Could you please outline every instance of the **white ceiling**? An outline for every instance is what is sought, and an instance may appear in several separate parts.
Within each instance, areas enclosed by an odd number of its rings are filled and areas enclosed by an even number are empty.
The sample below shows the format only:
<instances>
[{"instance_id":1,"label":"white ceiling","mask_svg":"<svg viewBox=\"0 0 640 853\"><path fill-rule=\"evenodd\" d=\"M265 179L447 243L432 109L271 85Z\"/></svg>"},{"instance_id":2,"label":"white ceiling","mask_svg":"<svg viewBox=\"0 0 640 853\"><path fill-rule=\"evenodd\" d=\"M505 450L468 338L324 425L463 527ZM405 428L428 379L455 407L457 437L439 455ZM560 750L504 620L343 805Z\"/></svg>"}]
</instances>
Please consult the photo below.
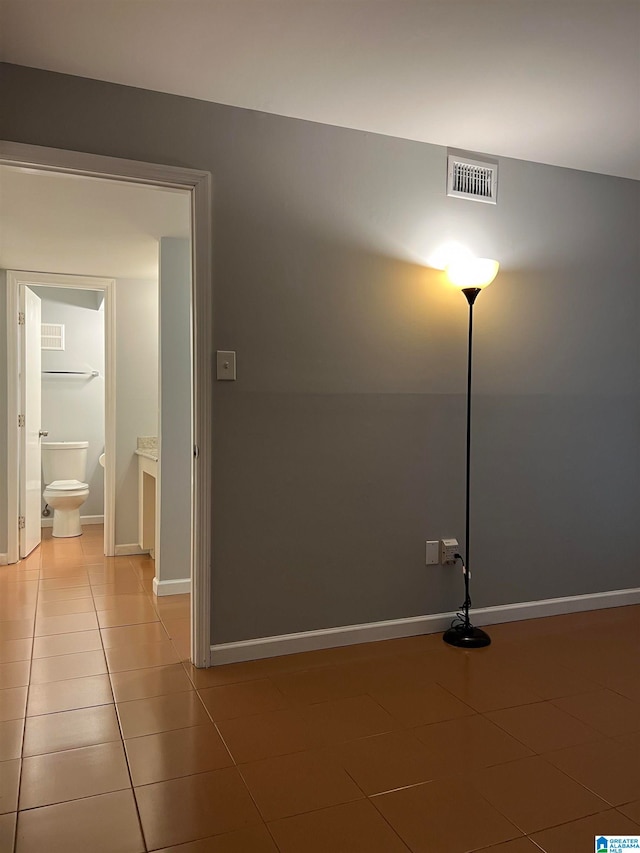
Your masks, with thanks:
<instances>
[{"instance_id":1,"label":"white ceiling","mask_svg":"<svg viewBox=\"0 0 640 853\"><path fill-rule=\"evenodd\" d=\"M640 2L636 0L333 0L0 0L3 14L1 55L6 61L306 119L481 152L640 179Z\"/></svg>"},{"instance_id":2,"label":"white ceiling","mask_svg":"<svg viewBox=\"0 0 640 853\"><path fill-rule=\"evenodd\" d=\"M190 232L190 193L133 184L50 173L15 167L0 166L0 268L58 273L126 278L156 278L158 273L159 237L188 237Z\"/></svg>"}]
</instances>

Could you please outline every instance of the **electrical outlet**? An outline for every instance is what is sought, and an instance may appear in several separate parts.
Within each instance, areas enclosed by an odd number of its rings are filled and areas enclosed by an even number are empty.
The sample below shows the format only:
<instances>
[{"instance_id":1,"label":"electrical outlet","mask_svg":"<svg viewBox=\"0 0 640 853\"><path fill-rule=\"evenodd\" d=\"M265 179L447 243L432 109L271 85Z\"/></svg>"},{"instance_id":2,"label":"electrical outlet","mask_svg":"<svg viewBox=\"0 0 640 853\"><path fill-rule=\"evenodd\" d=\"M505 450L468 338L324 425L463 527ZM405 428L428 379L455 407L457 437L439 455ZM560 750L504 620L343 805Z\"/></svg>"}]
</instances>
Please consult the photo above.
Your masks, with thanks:
<instances>
[{"instance_id":1,"label":"electrical outlet","mask_svg":"<svg viewBox=\"0 0 640 853\"><path fill-rule=\"evenodd\" d=\"M439 540L434 540L432 541L426 541L426 565L438 565L440 562L440 557Z\"/></svg>"},{"instance_id":2,"label":"electrical outlet","mask_svg":"<svg viewBox=\"0 0 640 853\"><path fill-rule=\"evenodd\" d=\"M453 565L456 561L456 554L460 554L460 547L458 541L454 537L449 539L444 539L440 540L440 561L442 564Z\"/></svg>"}]
</instances>

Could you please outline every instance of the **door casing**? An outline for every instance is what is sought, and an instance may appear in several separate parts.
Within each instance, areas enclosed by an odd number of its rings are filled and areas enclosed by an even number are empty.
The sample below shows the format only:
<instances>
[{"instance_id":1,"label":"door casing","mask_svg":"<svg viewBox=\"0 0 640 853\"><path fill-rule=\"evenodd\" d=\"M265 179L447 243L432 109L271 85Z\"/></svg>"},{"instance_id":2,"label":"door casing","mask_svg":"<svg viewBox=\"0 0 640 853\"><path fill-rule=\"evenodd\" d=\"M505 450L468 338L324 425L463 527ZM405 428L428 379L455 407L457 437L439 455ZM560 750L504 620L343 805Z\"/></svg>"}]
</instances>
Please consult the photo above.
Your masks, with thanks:
<instances>
[{"instance_id":1,"label":"door casing","mask_svg":"<svg viewBox=\"0 0 640 853\"><path fill-rule=\"evenodd\" d=\"M198 667L210 666L211 567L212 540L211 525L212 500L213 342L211 241L211 173L78 152L0 141L0 164L25 166L43 171L63 173L171 188L189 190L191 199L192 270L192 324L193 346L192 383L194 443L192 532L191 662ZM11 334L12 324L8 323L8 363L17 363L17 334ZM10 491L17 480L16 460L9 455L7 477ZM7 288L8 317L17 316L18 309L14 301L16 288ZM16 426L9 422L9 432L16 430ZM8 518L10 531L14 519ZM17 424L16 410L13 424Z\"/></svg>"}]
</instances>

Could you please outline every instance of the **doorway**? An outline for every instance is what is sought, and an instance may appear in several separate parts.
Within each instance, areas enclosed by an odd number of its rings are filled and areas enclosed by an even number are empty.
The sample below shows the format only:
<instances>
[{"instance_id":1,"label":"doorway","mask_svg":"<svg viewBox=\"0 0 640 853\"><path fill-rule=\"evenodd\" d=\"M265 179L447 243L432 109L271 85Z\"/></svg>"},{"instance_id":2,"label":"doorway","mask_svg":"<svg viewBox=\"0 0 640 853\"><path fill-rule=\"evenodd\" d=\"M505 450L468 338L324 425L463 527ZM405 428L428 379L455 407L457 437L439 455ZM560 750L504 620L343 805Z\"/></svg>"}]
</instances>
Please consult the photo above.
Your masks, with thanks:
<instances>
[{"instance_id":1,"label":"doorway","mask_svg":"<svg viewBox=\"0 0 640 853\"><path fill-rule=\"evenodd\" d=\"M27 166L38 171L61 173L89 178L93 177L157 187L186 190L190 193L192 246L191 251L191 329L193 345L193 358L191 376L193 407L193 465L191 475L193 516L190 533L191 555L191 660L197 666L208 666L210 654L210 569L211 535L210 515L211 505L211 379L212 357L210 231L210 174L72 152L44 149L12 143L0 143L0 164Z\"/></svg>"},{"instance_id":2,"label":"doorway","mask_svg":"<svg viewBox=\"0 0 640 853\"><path fill-rule=\"evenodd\" d=\"M90 406L97 393L101 400L101 423L92 423L89 459L90 470L96 467L99 456L103 454L104 478L102 509L104 531L103 544L105 556L115 556L115 451L116 445L115 392L115 283L113 279L57 274L7 271L8 318L19 316L17 335L8 334L9 347L8 366L8 422L19 427L8 431L8 481L10 488L8 507L8 562L12 563L27 556L40 541L41 518L41 496L40 479L42 442L80 440L72 407L80 391L93 392L83 408ZM41 364L41 319L40 298L48 291L53 294L56 289L75 294L87 294L95 300L92 308L99 312L102 329L84 330L89 339L101 331L103 342L91 363L86 362L77 342L64 361L55 360L65 354L64 324L51 324L60 326L59 351ZM41 411L42 381L47 381L48 391L64 382L72 393L58 403L61 409L56 418L57 430L49 436L46 407L43 418L35 413ZM27 298L38 301L31 313L37 310L37 320L23 309ZM25 426L20 426L20 417L29 407L35 407L34 417L24 417ZM104 441L97 442L99 431ZM37 362L31 371L28 365ZM83 421L89 420L87 411ZM12 521L18 517L18 526Z\"/></svg>"}]
</instances>

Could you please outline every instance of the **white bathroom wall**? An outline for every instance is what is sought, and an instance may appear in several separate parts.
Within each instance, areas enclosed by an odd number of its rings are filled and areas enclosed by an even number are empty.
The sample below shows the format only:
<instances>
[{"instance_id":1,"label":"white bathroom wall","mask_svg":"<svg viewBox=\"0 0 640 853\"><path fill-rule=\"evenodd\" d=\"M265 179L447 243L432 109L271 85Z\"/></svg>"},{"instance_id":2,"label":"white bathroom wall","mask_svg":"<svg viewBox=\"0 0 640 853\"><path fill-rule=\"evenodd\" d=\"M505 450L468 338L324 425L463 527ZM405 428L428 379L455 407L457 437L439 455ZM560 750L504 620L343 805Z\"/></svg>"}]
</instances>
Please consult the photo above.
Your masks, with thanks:
<instances>
[{"instance_id":1,"label":"white bathroom wall","mask_svg":"<svg viewBox=\"0 0 640 853\"><path fill-rule=\"evenodd\" d=\"M161 442L160 447L160 511L162 520L159 539L159 553L156 564L156 577L159 583L190 578L191 568L191 506L192 492L191 473L193 448L192 427L191 338L190 294L191 280L190 240L164 237L160 241L160 374L162 378L162 391L160 397Z\"/></svg>"},{"instance_id":2,"label":"white bathroom wall","mask_svg":"<svg viewBox=\"0 0 640 853\"><path fill-rule=\"evenodd\" d=\"M115 546L137 545L138 539L138 458L135 454L138 436L158 436L158 279L129 279L117 278L116 283L116 491Z\"/></svg>"},{"instance_id":3,"label":"white bathroom wall","mask_svg":"<svg viewBox=\"0 0 640 853\"><path fill-rule=\"evenodd\" d=\"M97 459L104 449L104 310L96 292L66 288L32 287L42 301L42 323L62 323L65 328L65 349L61 351L42 350L42 428L49 431L44 441L89 441L86 480L89 486L89 496L81 509L81 516L104 516L104 472ZM98 370L99 376L51 375L45 371L87 371Z\"/></svg>"}]
</instances>

